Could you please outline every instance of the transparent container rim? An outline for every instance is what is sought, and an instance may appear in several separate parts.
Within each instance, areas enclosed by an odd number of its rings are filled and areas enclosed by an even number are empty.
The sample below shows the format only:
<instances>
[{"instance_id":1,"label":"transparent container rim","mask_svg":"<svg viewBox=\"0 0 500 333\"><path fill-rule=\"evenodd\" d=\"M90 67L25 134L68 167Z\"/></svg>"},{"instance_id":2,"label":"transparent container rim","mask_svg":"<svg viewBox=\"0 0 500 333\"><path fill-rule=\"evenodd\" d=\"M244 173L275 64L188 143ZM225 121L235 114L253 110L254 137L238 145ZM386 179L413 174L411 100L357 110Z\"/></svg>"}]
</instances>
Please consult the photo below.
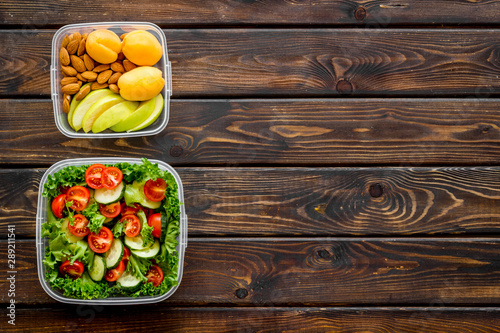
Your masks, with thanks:
<instances>
[{"instance_id":1,"label":"transparent container rim","mask_svg":"<svg viewBox=\"0 0 500 333\"><path fill-rule=\"evenodd\" d=\"M161 133L166 127L168 123L170 114L170 98L172 94L172 74L171 63L168 58L168 50L166 37L162 29L154 23L137 21L135 22L111 21L109 22L96 22L72 24L66 25L57 30L52 39L51 66L50 72L51 82L51 97L53 102L54 118L56 126L61 133L70 138L94 138L92 139L150 136ZM77 29L97 27L104 28L115 26L147 26L156 31L160 38L163 46L163 55L160 61L163 68L163 74L165 78L165 85L163 90L164 100L164 108L160 117L152 124L141 130L133 132L121 132L115 133L111 132L99 133L87 133L71 131L67 129L61 124L63 115L60 109L59 91L57 82L59 69L58 47L57 42L61 34ZM153 127L157 122L158 124Z\"/></svg>"},{"instance_id":2,"label":"transparent container rim","mask_svg":"<svg viewBox=\"0 0 500 333\"><path fill-rule=\"evenodd\" d=\"M182 181L176 171L168 164L162 161L154 159L147 159L152 163L157 163L160 168L167 171L173 175L178 185L178 198L181 203L180 207L181 211L180 220L180 234L178 238L179 244L176 249L179 255L178 280L178 284L170 289L167 293L158 296L128 297L112 297L108 299L98 299L90 300L78 299L66 297L52 289L45 280L44 273L43 259L45 252L45 244L41 237L41 227L45 219L46 199L42 195L43 191L43 187L47 180L48 176L68 166L83 165L96 163L107 164L111 164L123 162L127 162L131 164L138 164L142 163L141 159L135 158L99 157L95 158L85 158L67 159L54 163L44 174L40 182L38 197L36 223L37 270L40 283L47 294L54 299L60 302L70 304L103 305L134 305L155 303L160 302L168 298L177 290L181 283L182 278L185 252L187 245L187 217L185 213L184 198Z\"/></svg>"}]
</instances>

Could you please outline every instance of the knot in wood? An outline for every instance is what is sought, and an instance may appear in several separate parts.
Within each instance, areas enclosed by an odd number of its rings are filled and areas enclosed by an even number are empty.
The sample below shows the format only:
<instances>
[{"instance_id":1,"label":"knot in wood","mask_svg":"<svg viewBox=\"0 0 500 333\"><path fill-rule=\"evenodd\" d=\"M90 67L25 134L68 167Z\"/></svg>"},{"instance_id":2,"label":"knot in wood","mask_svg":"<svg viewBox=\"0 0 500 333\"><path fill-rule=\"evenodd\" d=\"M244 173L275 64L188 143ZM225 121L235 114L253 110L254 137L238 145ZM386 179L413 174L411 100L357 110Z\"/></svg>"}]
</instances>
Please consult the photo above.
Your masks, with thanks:
<instances>
[{"instance_id":1,"label":"knot in wood","mask_svg":"<svg viewBox=\"0 0 500 333\"><path fill-rule=\"evenodd\" d=\"M172 147L171 147L170 151L170 155L173 157L179 157L181 156L183 152L183 148L181 146L176 145Z\"/></svg>"},{"instance_id":2,"label":"knot in wood","mask_svg":"<svg viewBox=\"0 0 500 333\"><path fill-rule=\"evenodd\" d=\"M237 289L235 293L237 298L242 299L248 296L248 291L244 288L240 288L238 289Z\"/></svg>"},{"instance_id":3,"label":"knot in wood","mask_svg":"<svg viewBox=\"0 0 500 333\"><path fill-rule=\"evenodd\" d=\"M344 79L340 79L342 80L339 80L336 86L336 90L340 93L348 94L352 92L353 90L352 84L348 81Z\"/></svg>"},{"instance_id":4,"label":"knot in wood","mask_svg":"<svg viewBox=\"0 0 500 333\"><path fill-rule=\"evenodd\" d=\"M357 8L354 14L355 19L359 21L364 20L366 16L367 12L365 8L364 7L361 7Z\"/></svg>"},{"instance_id":5,"label":"knot in wood","mask_svg":"<svg viewBox=\"0 0 500 333\"><path fill-rule=\"evenodd\" d=\"M382 185L378 183L370 185L369 190L370 195L375 198L377 198L383 195L384 189Z\"/></svg>"}]
</instances>

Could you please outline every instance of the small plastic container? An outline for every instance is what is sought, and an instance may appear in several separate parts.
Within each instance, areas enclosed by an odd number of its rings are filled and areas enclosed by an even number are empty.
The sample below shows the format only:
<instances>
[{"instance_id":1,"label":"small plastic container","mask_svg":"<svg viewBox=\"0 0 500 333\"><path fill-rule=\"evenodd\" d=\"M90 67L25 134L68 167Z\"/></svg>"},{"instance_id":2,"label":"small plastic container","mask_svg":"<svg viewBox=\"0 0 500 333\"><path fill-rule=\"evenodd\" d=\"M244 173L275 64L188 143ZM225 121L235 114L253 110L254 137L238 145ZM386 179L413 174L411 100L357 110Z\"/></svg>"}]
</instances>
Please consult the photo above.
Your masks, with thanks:
<instances>
[{"instance_id":1,"label":"small plastic container","mask_svg":"<svg viewBox=\"0 0 500 333\"><path fill-rule=\"evenodd\" d=\"M132 164L142 164L141 159L125 158L83 158L81 159L68 159L60 161L51 166L45 173L40 182L38 197L38 204L36 220L36 236L37 258L38 277L41 284L46 293L54 299L63 303L95 305L132 305L154 303L162 301L170 297L177 289L181 282L183 271L185 250L187 246L187 218L185 211L183 188L181 180L175 170L169 165L161 161L150 159L150 163L158 163L159 168L172 174L177 182L178 188L178 198L180 202L180 234L177 239L179 243L176 249L179 255L178 276L178 284L170 289L166 294L154 296L130 297L111 297L104 299L98 299L88 300L65 297L59 290L54 290L45 280L46 269L43 262L45 254L45 250L48 245L48 238L41 238L41 232L42 224L47 220L47 198L43 197L42 194L49 175L52 175L64 168L70 166L90 165L95 163L106 164L112 164L122 162L126 162Z\"/></svg>"},{"instance_id":2,"label":"small plastic container","mask_svg":"<svg viewBox=\"0 0 500 333\"><path fill-rule=\"evenodd\" d=\"M53 104L55 120L56 125L60 132L71 138L116 138L129 137L148 136L157 134L164 130L168 122L169 116L169 104L172 91L171 64L168 59L168 54L166 38L162 30L155 24L144 22L102 22L100 23L91 23L67 25L59 29L55 34L52 41L51 80L51 93ZM163 77L165 81L165 85L162 92L164 99L164 109L156 121L147 127L141 130L133 132L114 132L109 129L99 133L86 133L81 130L77 132L72 129L67 120L67 115L62 111L63 97L61 89L60 81L62 77L59 54L63 39L67 35L75 32L88 33L98 29L107 29L113 31L119 36L124 33L136 30L145 30L151 33L157 38L161 45L163 50L163 56L155 66L163 72Z\"/></svg>"}]
</instances>

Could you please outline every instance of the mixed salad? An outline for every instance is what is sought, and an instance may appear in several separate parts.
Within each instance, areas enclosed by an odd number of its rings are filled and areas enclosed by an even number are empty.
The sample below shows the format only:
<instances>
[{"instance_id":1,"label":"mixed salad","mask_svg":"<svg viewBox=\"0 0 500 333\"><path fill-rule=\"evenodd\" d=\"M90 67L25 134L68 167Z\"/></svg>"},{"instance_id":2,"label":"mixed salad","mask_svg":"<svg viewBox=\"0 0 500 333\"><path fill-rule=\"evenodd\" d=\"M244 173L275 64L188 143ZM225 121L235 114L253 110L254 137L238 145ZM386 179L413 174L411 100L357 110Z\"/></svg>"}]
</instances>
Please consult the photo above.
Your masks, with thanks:
<instances>
[{"instance_id":1,"label":"mixed salad","mask_svg":"<svg viewBox=\"0 0 500 333\"><path fill-rule=\"evenodd\" d=\"M115 296L154 296L164 294L178 283L178 273L179 256L176 250L178 244L177 237L180 233L180 203L177 194L177 184L173 175L147 160L142 158L142 164L132 164L124 162L113 164L98 164L78 166L69 166L49 176L44 186L43 196L48 199L47 220L42 224L41 237L48 237L48 245L45 251L44 263L46 270L45 278L51 287L62 292L65 296L83 299L94 299Z\"/></svg>"}]
</instances>

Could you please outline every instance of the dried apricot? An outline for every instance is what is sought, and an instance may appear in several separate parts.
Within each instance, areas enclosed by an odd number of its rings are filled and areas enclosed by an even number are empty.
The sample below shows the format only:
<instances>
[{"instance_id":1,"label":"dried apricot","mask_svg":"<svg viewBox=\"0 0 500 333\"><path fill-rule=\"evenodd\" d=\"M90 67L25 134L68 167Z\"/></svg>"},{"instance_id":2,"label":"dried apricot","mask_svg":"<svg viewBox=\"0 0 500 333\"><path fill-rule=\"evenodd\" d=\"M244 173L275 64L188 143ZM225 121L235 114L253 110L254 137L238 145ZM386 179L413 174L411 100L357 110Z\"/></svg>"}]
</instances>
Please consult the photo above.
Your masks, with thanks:
<instances>
[{"instance_id":1,"label":"dried apricot","mask_svg":"<svg viewBox=\"0 0 500 333\"><path fill-rule=\"evenodd\" d=\"M162 47L156 37L147 31L141 30L136 30L127 34L123 40L122 45L122 51L126 58L137 65L142 66L152 66L158 62L161 58L163 53Z\"/></svg>"},{"instance_id":2,"label":"dried apricot","mask_svg":"<svg viewBox=\"0 0 500 333\"><path fill-rule=\"evenodd\" d=\"M109 64L115 62L117 59L122 47L120 38L113 32L109 30L103 29L99 29L90 33L87 38L85 47L88 54L91 57L96 61L103 64Z\"/></svg>"},{"instance_id":3,"label":"dried apricot","mask_svg":"<svg viewBox=\"0 0 500 333\"><path fill-rule=\"evenodd\" d=\"M151 99L161 92L164 86L164 80L162 77L162 71L156 68L148 66L141 67L138 67L128 72L122 74L118 80L118 85L121 97L127 100L134 101L143 101Z\"/></svg>"}]
</instances>

